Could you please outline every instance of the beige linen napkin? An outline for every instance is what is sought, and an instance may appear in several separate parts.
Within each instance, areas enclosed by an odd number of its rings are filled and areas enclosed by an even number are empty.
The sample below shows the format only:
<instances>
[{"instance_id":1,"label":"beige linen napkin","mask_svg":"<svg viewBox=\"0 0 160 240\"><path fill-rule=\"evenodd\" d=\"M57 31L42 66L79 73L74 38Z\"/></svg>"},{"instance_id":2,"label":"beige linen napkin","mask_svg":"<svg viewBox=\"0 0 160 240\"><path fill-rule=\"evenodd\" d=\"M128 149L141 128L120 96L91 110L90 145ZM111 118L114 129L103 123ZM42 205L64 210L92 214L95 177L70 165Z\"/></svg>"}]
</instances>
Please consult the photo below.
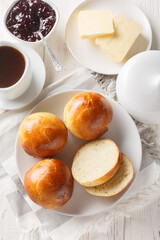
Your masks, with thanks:
<instances>
[{"instance_id":1,"label":"beige linen napkin","mask_svg":"<svg viewBox=\"0 0 160 240\"><path fill-rule=\"evenodd\" d=\"M28 106L23 109L15 111L5 111L0 117L0 154L1 158L0 175L1 180L0 185L3 192L5 192L6 197L15 215L16 220L21 232L21 239L25 240L30 239L46 240L49 239L59 240L64 239L68 240L85 239L103 239L103 237L98 238L98 236L102 236L106 231L104 224L109 224L114 217L127 216L134 210L145 206L153 201L159 196L160 192L159 183L160 185L160 172L159 167L155 161L151 157L147 150L144 150L143 161L143 166L145 167L140 173L128 197L119 204L109 211L94 216L86 217L76 217L66 216L57 213L52 210L47 210L40 207L31 201L25 192L23 185L18 175L14 154L14 145L16 136L18 131L19 125L31 108L45 98L51 96L52 94L66 90L75 89L85 89L97 91L104 94L110 93L110 97L115 97L114 93L115 79L109 78L103 82L102 76L93 74L82 67L81 69L44 89L38 99ZM106 84L104 88L104 83Z\"/></svg>"}]
</instances>

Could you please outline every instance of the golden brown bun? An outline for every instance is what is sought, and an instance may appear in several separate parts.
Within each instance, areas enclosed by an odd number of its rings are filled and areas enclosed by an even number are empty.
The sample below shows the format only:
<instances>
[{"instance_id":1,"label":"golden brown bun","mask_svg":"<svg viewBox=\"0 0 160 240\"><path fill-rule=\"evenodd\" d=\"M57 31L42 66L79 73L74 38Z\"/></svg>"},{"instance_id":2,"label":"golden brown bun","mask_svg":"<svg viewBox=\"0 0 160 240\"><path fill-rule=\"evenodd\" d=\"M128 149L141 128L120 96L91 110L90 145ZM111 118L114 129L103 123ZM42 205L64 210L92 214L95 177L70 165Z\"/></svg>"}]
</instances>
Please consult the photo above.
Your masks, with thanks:
<instances>
[{"instance_id":1,"label":"golden brown bun","mask_svg":"<svg viewBox=\"0 0 160 240\"><path fill-rule=\"evenodd\" d=\"M63 122L56 116L50 113L40 112L38 112L30 115L24 119L20 126L19 133L19 135L20 141L25 152L32 156L37 157L43 158L45 157L52 156L55 154L59 153L63 149L67 142L68 134L67 130Z\"/></svg>"},{"instance_id":2,"label":"golden brown bun","mask_svg":"<svg viewBox=\"0 0 160 240\"><path fill-rule=\"evenodd\" d=\"M44 208L50 209L54 209L58 208L62 206L71 198L73 189L73 178L71 172L69 168L65 163L60 160L56 159L44 159L36 164L25 174L24 185L26 191L29 197L36 203Z\"/></svg>"},{"instance_id":3,"label":"golden brown bun","mask_svg":"<svg viewBox=\"0 0 160 240\"><path fill-rule=\"evenodd\" d=\"M108 130L108 126L112 119L113 111L112 112L112 107L108 100L106 98L99 94L95 92L83 92L73 97L66 105L64 111L64 121L68 129L71 133L77 137L82 139L89 140L95 139L102 135Z\"/></svg>"}]
</instances>

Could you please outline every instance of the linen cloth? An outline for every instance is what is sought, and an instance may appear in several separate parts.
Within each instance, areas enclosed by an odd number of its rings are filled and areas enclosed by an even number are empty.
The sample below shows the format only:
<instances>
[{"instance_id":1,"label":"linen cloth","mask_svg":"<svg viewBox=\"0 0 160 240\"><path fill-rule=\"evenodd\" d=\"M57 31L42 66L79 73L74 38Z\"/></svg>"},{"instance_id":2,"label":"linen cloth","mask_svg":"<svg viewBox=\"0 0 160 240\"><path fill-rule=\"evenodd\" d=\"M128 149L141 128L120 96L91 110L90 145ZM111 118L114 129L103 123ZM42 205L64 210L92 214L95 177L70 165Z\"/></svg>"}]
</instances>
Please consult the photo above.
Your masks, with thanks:
<instances>
[{"instance_id":1,"label":"linen cloth","mask_svg":"<svg viewBox=\"0 0 160 240\"><path fill-rule=\"evenodd\" d=\"M14 145L19 126L21 122L29 111L38 103L45 98L51 96L52 94L66 90L77 89L84 89L93 90L107 95L116 100L115 89L115 81L116 77L105 77L99 74L92 73L82 67L81 69L51 85L44 89L38 98L30 105L22 109L14 111L5 111L0 117L0 154L1 158L0 173L1 182L0 183L1 188L5 193L7 199L15 215L17 223L21 231L21 239L25 240L26 239L50 239L59 240L64 239L68 240L85 239L100 239L99 236L101 236L101 240L106 237L102 234L106 231L106 227L115 217L128 216L135 209L144 207L148 204L154 202L160 194L160 170L158 162L159 152L155 155L152 146L152 138L144 147L143 160L141 170L139 175L127 198L112 209L103 213L87 217L74 217L62 215L57 213L52 210L47 210L42 208L31 201L25 192L23 185L18 175L14 153ZM144 133L149 136L149 128L145 125L137 123L140 133ZM142 141L146 143L146 138Z\"/></svg>"}]
</instances>

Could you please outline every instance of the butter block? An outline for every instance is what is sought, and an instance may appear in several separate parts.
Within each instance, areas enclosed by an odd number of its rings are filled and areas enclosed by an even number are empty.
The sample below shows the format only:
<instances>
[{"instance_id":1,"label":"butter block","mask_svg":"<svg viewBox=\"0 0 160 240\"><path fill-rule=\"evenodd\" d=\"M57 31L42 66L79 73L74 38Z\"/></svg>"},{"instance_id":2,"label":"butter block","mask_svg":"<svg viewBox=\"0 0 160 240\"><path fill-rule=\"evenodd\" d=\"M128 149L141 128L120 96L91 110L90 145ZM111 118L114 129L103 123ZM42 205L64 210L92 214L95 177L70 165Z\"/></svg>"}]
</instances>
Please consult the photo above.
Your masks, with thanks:
<instances>
[{"instance_id":1,"label":"butter block","mask_svg":"<svg viewBox=\"0 0 160 240\"><path fill-rule=\"evenodd\" d=\"M116 13L113 17L114 26L115 30L114 34L112 36L104 37L100 37L95 39L95 44L99 46L102 51L113 60L117 62L119 62L123 61L129 51L133 45L140 34L142 29L142 26L125 16L119 13Z\"/></svg>"},{"instance_id":2,"label":"butter block","mask_svg":"<svg viewBox=\"0 0 160 240\"><path fill-rule=\"evenodd\" d=\"M79 29L80 35L82 39L99 37L109 35L113 33L114 31L112 16L112 12L110 11L96 11L88 10L84 10L79 12Z\"/></svg>"}]
</instances>

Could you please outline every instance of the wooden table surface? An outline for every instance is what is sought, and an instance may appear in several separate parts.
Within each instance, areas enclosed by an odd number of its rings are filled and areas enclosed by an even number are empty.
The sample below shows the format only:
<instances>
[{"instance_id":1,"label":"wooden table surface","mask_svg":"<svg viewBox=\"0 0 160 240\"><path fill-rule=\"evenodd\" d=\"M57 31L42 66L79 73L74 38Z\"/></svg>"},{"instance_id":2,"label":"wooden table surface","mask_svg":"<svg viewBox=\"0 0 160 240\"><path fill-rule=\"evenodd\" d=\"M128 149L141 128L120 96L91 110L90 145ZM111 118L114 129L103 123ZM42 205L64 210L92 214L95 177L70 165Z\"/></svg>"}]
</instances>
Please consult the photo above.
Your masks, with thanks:
<instances>
[{"instance_id":1,"label":"wooden table surface","mask_svg":"<svg viewBox=\"0 0 160 240\"><path fill-rule=\"evenodd\" d=\"M118 218L107 227L106 239L112 240L113 239L119 240L123 239L128 240L155 240L160 239L160 208L158 204L147 207L143 209L135 211L129 218L125 217ZM56 73L53 68L50 59L43 46L36 48L45 63L47 75L45 86L46 86L56 81L65 75L70 73L76 69L80 68L80 65L74 59L69 52L66 45L65 40L65 26L67 19L71 12L82 0L52 0L58 8L60 12L60 20L55 33L49 41L51 47L60 61L64 66L65 70L59 73ZM156 50L160 50L160 0L132 0L137 6L141 8L146 15L150 23L152 28L153 38L152 49ZM13 214L7 203L6 204L7 207L5 211L0 213L0 239L8 240L13 239L19 240L20 236ZM13 0L0 0L0 40L4 40L13 41L13 39L8 35L3 27L3 16L7 7ZM157 127L157 131L160 131L160 127ZM160 143L160 137L159 140Z\"/></svg>"}]
</instances>

